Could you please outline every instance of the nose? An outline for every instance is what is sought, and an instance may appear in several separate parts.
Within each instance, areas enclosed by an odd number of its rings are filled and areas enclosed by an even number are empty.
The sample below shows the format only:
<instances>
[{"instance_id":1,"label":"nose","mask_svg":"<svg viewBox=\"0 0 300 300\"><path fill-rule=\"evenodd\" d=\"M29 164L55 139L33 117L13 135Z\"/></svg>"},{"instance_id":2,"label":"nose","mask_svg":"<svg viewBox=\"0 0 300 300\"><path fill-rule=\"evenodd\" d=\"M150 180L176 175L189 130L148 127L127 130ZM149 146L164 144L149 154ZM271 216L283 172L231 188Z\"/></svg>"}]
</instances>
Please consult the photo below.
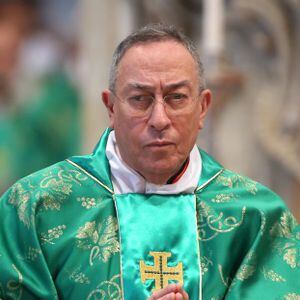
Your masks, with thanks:
<instances>
[{"instance_id":1,"label":"nose","mask_svg":"<svg viewBox=\"0 0 300 300\"><path fill-rule=\"evenodd\" d=\"M151 113L148 120L148 123L150 127L158 131L162 131L166 129L170 126L171 122L171 121L166 111L165 104L164 106L164 101L154 101Z\"/></svg>"}]
</instances>

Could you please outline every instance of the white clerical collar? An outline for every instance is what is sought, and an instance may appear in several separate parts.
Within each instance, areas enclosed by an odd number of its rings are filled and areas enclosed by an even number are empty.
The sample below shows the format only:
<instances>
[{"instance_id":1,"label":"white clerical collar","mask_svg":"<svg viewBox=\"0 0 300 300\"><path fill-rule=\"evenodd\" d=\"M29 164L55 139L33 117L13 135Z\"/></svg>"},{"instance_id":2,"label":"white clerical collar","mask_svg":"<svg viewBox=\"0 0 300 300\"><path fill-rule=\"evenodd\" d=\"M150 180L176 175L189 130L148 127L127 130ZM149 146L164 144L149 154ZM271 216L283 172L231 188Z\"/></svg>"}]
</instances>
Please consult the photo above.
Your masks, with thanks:
<instances>
[{"instance_id":1,"label":"white clerical collar","mask_svg":"<svg viewBox=\"0 0 300 300\"><path fill-rule=\"evenodd\" d=\"M190 154L190 159L187 168L178 181L172 184L158 185L148 182L138 173L127 165L122 159L117 145L114 130L109 135L106 150L106 155L110 165L112 181L115 194L135 193L156 194L170 194L189 193L193 193L197 186L201 175L202 165L201 157L196 145L193 148Z\"/></svg>"}]
</instances>

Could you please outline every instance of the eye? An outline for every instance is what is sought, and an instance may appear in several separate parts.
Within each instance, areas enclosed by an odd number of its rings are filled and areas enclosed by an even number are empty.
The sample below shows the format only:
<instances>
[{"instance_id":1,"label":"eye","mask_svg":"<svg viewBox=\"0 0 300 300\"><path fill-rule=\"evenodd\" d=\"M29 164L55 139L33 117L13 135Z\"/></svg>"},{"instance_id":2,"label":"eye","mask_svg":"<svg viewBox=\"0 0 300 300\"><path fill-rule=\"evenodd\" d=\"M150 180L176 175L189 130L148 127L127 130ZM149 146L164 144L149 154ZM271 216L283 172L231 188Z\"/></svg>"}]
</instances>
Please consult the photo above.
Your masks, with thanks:
<instances>
[{"instance_id":1,"label":"eye","mask_svg":"<svg viewBox=\"0 0 300 300\"><path fill-rule=\"evenodd\" d=\"M165 100L169 102L171 101L172 102L178 102L186 100L188 98L187 95L186 95L182 93L171 93L173 94L169 94L165 96Z\"/></svg>"},{"instance_id":2,"label":"eye","mask_svg":"<svg viewBox=\"0 0 300 300\"><path fill-rule=\"evenodd\" d=\"M130 101L134 101L138 102L142 100L143 96L141 95L136 95L129 98Z\"/></svg>"},{"instance_id":3,"label":"eye","mask_svg":"<svg viewBox=\"0 0 300 300\"><path fill-rule=\"evenodd\" d=\"M133 102L145 102L152 101L152 97L148 95L135 95L129 98L129 100Z\"/></svg>"},{"instance_id":4,"label":"eye","mask_svg":"<svg viewBox=\"0 0 300 300\"><path fill-rule=\"evenodd\" d=\"M137 110L146 110L150 106L153 101L153 97L150 95L135 95L130 97L129 97L127 101L129 105L133 108Z\"/></svg>"}]
</instances>

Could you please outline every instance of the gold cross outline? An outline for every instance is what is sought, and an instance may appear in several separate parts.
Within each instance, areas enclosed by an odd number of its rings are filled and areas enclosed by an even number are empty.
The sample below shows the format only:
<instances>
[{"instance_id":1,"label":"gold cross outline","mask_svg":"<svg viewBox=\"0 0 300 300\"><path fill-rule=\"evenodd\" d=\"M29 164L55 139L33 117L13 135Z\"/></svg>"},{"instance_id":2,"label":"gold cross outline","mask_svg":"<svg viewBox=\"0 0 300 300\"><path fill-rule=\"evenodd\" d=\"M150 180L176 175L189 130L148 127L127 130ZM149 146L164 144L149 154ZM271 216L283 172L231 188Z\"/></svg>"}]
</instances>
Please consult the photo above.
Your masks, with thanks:
<instances>
[{"instance_id":1,"label":"gold cross outline","mask_svg":"<svg viewBox=\"0 0 300 300\"><path fill-rule=\"evenodd\" d=\"M148 254L154 257L154 265L150 266L146 265L144 261L140 260L140 268L141 280L143 284L147 280L154 280L155 284L154 290L158 290L163 288L168 285L170 280L176 281L183 286L183 267L182 262L179 262L177 266L171 267L168 266L168 258L172 256L172 252L156 252L152 251Z\"/></svg>"}]
</instances>

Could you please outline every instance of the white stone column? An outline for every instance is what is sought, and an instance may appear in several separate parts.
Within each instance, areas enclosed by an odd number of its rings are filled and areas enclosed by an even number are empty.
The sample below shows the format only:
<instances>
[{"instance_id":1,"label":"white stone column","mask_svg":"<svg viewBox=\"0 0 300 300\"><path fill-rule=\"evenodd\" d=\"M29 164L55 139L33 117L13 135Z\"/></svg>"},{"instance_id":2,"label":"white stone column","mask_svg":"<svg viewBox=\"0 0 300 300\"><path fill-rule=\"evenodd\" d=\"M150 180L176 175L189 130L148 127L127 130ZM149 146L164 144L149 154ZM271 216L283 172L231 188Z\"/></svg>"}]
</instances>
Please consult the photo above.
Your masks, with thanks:
<instances>
[{"instance_id":1,"label":"white stone column","mask_svg":"<svg viewBox=\"0 0 300 300\"><path fill-rule=\"evenodd\" d=\"M80 49L79 68L81 87L83 98L83 103L84 113L83 120L84 132L83 136L84 152L92 150L104 129L108 126L108 119L106 111L101 99L101 93L103 89L108 87L108 76L113 52L117 45L126 35L132 31L132 19L130 2L126 0L81 0L79 6L80 25L79 39Z\"/></svg>"},{"instance_id":2,"label":"white stone column","mask_svg":"<svg viewBox=\"0 0 300 300\"><path fill-rule=\"evenodd\" d=\"M225 47L224 43L225 39L225 5L224 0L203 0L202 38L200 47L201 51L201 57L204 64L207 82L211 84L215 79L221 75L220 64L221 59ZM210 110L204 130L200 134L199 142L203 148L212 154L217 156L215 136L215 130L218 121L213 113L214 111ZM213 90L213 96L217 95L217 91Z\"/></svg>"},{"instance_id":3,"label":"white stone column","mask_svg":"<svg viewBox=\"0 0 300 300\"><path fill-rule=\"evenodd\" d=\"M207 63L215 65L219 59L222 54L224 49L225 29L225 5L224 0L203 0L203 22L202 26L203 30L202 35L203 35L202 42L202 46L203 54ZM210 68L210 66L207 67Z\"/></svg>"}]
</instances>

